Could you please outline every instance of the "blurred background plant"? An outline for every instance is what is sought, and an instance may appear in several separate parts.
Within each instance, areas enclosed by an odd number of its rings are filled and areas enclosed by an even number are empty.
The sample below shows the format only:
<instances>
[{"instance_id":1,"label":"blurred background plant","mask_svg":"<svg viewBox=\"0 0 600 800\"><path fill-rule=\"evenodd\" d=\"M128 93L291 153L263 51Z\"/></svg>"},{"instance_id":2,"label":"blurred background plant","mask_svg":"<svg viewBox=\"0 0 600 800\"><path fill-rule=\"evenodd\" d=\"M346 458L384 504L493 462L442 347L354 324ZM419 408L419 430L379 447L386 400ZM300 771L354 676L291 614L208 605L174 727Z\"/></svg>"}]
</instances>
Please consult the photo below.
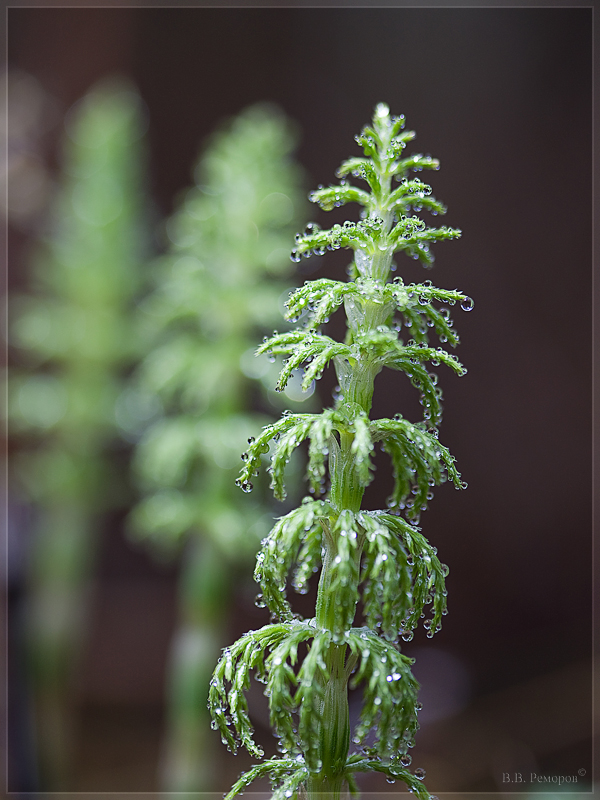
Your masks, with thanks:
<instances>
[{"instance_id":1,"label":"blurred background plant","mask_svg":"<svg viewBox=\"0 0 600 800\"><path fill-rule=\"evenodd\" d=\"M254 358L254 342L279 316L291 267L289 245L307 203L301 188L301 171L291 158L296 136L289 121L273 106L255 104L213 135L194 171L195 186L181 194L176 210L164 226L168 248L152 267L153 291L140 304L138 317L147 353L122 401L136 415L142 408L149 411L121 423L131 437L142 435L135 452L134 469L144 496L131 514L131 529L164 552L183 549L178 594L178 626L172 642L168 673L168 718L161 779L166 790L178 792L208 791L218 786L215 770L215 736L211 731L207 703L209 683L214 663L227 639L227 617L235 589L272 522L265 496L250 504L241 503L235 482L240 462L240 444L257 425L257 411L309 398L313 391L302 392L298 380L283 401L271 392L271 402L257 390L261 379L272 386L273 365L267 357ZM258 424L270 421L263 411Z\"/></svg>"},{"instance_id":2,"label":"blurred background plant","mask_svg":"<svg viewBox=\"0 0 600 800\"><path fill-rule=\"evenodd\" d=\"M68 786L74 732L73 691L88 614L88 595L99 533L107 513L128 503L126 467L118 432L123 383L139 352L139 340L135 338L131 312L142 283L142 264L148 256L149 224L145 187L144 113L140 98L126 82L115 79L96 85L71 111L66 119L60 184L50 202L50 219L30 258L32 292L12 297L9 337L16 363L9 380L10 431L19 444L14 467L15 489L34 506L26 569L27 595L24 624L26 663L34 705L39 784L47 792Z\"/></svg>"}]
</instances>

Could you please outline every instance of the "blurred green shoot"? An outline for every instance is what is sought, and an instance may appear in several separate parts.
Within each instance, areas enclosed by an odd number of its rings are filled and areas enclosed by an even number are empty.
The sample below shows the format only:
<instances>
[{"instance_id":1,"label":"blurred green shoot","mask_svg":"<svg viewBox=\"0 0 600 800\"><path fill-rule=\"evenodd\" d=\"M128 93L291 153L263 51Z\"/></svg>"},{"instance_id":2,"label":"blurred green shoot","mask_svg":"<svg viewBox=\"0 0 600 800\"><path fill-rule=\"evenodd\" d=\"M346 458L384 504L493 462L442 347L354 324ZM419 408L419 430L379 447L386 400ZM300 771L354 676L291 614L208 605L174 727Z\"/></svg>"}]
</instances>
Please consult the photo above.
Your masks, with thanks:
<instances>
[{"instance_id":1,"label":"blurred green shoot","mask_svg":"<svg viewBox=\"0 0 600 800\"><path fill-rule=\"evenodd\" d=\"M35 529L31 540L26 635L35 706L41 789L62 791L68 785L73 743L73 684L84 634L88 607L87 599L102 513L125 503L127 479L113 456L118 443L119 400L127 372L138 355L132 322L134 299L141 287L142 263L147 257L145 188L143 184L145 120L140 96L124 81L114 80L98 84L67 115L60 185L50 207L48 229L31 257L31 293L12 298L10 306L10 340L17 364L9 379L10 430L17 444L14 472L21 491L35 507Z\"/></svg>"},{"instance_id":2,"label":"blurred green shoot","mask_svg":"<svg viewBox=\"0 0 600 800\"><path fill-rule=\"evenodd\" d=\"M274 366L267 356L255 360L253 341L279 318L286 278L292 269L288 244L305 206L299 170L291 158L296 139L290 124L276 108L265 105L249 108L213 136L194 171L195 185L183 193L173 216L166 222L167 252L153 267L154 289L140 305L140 324L148 350L131 386L129 405L150 415L131 420L130 438L140 437L133 465L144 496L131 515L132 530L163 550L184 549L179 592L179 626L173 641L169 672L168 724L162 778L165 789L179 793L216 789L215 754L207 705L210 675L221 646L225 643L229 609L241 566L253 556L272 519L262 498L248 505L240 503L234 481L240 464L239 441L247 430L269 420L251 410L261 396L256 380L272 381ZM300 401L313 393L301 391L298 380L286 399Z\"/></svg>"}]
</instances>

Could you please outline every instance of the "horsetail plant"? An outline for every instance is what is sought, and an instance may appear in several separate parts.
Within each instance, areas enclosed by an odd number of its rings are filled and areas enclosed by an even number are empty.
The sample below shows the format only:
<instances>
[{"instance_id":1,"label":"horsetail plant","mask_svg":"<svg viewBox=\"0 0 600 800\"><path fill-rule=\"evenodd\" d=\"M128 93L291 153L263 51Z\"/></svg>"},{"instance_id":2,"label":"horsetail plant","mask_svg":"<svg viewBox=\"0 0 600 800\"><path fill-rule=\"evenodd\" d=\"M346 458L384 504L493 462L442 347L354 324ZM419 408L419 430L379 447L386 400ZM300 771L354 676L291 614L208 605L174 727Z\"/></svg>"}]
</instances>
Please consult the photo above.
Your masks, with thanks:
<instances>
[{"instance_id":1,"label":"horsetail plant","mask_svg":"<svg viewBox=\"0 0 600 800\"><path fill-rule=\"evenodd\" d=\"M29 674L34 702L40 779L43 790L64 790L72 766L73 682L87 623L87 598L104 514L127 502L127 481L116 457L121 445L118 434L120 399L127 373L139 355L131 317L135 298L142 284L142 265L147 256L150 224L144 190L144 115L140 96L123 80L106 80L92 88L67 116L62 177L49 211L49 229L32 254L32 292L11 298L10 340L17 363L11 371L9 386L10 430L19 449L15 462L16 479L35 509L28 565L28 598L25 619Z\"/></svg>"},{"instance_id":2,"label":"horsetail plant","mask_svg":"<svg viewBox=\"0 0 600 800\"><path fill-rule=\"evenodd\" d=\"M438 439L442 394L427 364L444 364L460 376L466 371L451 353L429 344L430 329L453 347L459 342L447 309L435 303L473 308L471 299L458 291L435 288L430 281L406 285L400 276L390 280L395 252L403 252L430 268L433 262L430 243L460 236L458 229L428 227L412 211L446 212L444 206L431 196L431 188L409 172L439 168L436 159L421 155L403 156L403 150L415 134L404 130L404 116L393 117L382 103L357 139L365 155L344 161L339 170L340 184L312 192L311 199L326 211L353 201L363 207L361 219L324 230L313 224L297 237L291 260L343 247L354 251L349 283L323 279L308 282L289 296L287 318L302 323L297 329L267 338L257 351L288 356L278 380L281 390L293 369L303 366L305 387L333 360L340 388L334 407L317 414L285 414L250 442L238 484L246 491L271 447L271 485L277 499L285 497L284 470L293 450L308 439L307 478L313 495L277 521L258 554L255 577L275 621L247 634L224 651L212 678L209 700L214 726L232 751L241 743L256 758L265 755L254 739L245 696L252 670L266 686L272 727L280 741L280 755L257 764L237 781L227 796L233 798L258 778L269 775L276 800L296 797L303 791L313 798L357 790L356 773L379 772L404 782L421 800L429 798L421 770L409 771L418 720L418 685L411 672L412 659L400 652L399 638L408 642L428 606L432 615L422 623L429 637L439 630L446 610L446 567L416 525L436 486L448 479L458 488L465 488L451 455ZM423 420L413 424L398 413L393 419L370 419L374 379L385 366L405 373L422 398ZM369 511L361 509L363 494L373 475L372 456L376 442L391 458L394 486L387 510ZM314 618L304 620L294 613L284 591L290 571L295 590L305 592L310 575L320 570ZM322 324L343 304L347 321L346 339L340 343L321 332ZM350 732L348 689L362 685L362 710L356 730ZM364 179L367 190L346 181L347 174ZM363 620L355 621L360 600ZM409 339L399 337L403 325Z\"/></svg>"},{"instance_id":3,"label":"horsetail plant","mask_svg":"<svg viewBox=\"0 0 600 800\"><path fill-rule=\"evenodd\" d=\"M239 462L239 439L248 428L269 421L273 416L252 411L253 402L261 395L257 379L278 369L265 356L261 363L252 359L254 338L277 322L290 268L288 242L306 204L300 188L300 171L291 154L296 140L290 122L274 106L254 104L214 134L194 169L195 185L185 192L166 225L169 247L153 266L153 289L140 305L140 321L148 349L131 385L132 407L159 409L151 419L133 420L131 435L140 434L133 463L142 497L131 515L131 526L136 535L165 550L183 550L178 596L178 623L171 647L168 678L167 723L161 781L168 792L205 792L215 787L215 758L206 701L213 666L224 640L237 573L254 558L262 537L270 530L266 492L252 504L241 503L234 482Z\"/></svg>"}]
</instances>

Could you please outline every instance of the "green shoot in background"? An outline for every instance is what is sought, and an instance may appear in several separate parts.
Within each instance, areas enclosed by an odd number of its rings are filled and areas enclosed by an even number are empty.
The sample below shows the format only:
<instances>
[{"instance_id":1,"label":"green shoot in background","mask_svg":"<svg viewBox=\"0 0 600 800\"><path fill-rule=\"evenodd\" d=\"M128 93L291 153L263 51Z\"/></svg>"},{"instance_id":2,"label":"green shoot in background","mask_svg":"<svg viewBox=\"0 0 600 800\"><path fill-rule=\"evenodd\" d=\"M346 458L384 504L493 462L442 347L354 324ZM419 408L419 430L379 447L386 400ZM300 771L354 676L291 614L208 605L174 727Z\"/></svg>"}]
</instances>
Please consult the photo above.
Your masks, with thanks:
<instances>
[{"instance_id":1,"label":"green shoot in background","mask_svg":"<svg viewBox=\"0 0 600 800\"><path fill-rule=\"evenodd\" d=\"M153 267L154 290L140 305L140 322L148 350L130 390L130 407L155 412L151 420L132 420L132 435L142 433L133 463L143 498L130 516L133 532L165 550L184 545L179 591L179 620L171 651L168 682L168 717L162 783L168 791L204 791L216 788L215 751L210 731L207 698L212 668L225 641L229 610L236 583L236 566L252 559L272 520L265 502L241 503L234 483L239 467L239 440L248 430L269 420L250 411L258 393L252 379L270 377L276 368L265 355L259 363L254 358L254 341L280 318L281 299L291 267L288 244L305 205L298 168L291 159L294 140L289 122L274 108L266 105L250 107L213 138L195 170L195 186L184 194L174 215L166 222L169 250ZM296 387L292 400L310 396Z\"/></svg>"},{"instance_id":2,"label":"green shoot in background","mask_svg":"<svg viewBox=\"0 0 600 800\"><path fill-rule=\"evenodd\" d=\"M248 633L224 651L211 680L210 703L214 726L233 752L241 742L253 756L263 757L263 750L255 743L245 695L252 674L266 685L272 727L278 738L281 755L261 761L235 783L227 798L242 792L255 779L269 775L276 800L295 798L304 790L313 799L357 790L356 774L376 771L403 783L422 800L429 798L422 769L410 770L410 753L418 726L418 685L411 672L412 659L400 652L399 639L409 641L422 615L429 637L439 630L446 610L445 567L417 525L435 486L449 479L456 488L464 488L452 456L438 438L442 393L429 366L445 365L460 376L466 372L454 356L428 342L434 331L442 343L459 343L446 305L472 308L472 300L456 290L437 289L430 281L406 285L399 276L392 279L394 253L401 252L429 267L433 264L432 242L459 237L460 231L446 227L430 228L414 212L444 213L445 207L431 196L431 188L410 172L438 168L438 161L422 154L404 157L403 151L415 133L404 130L404 117L391 117L387 105L378 105L372 123L356 138L365 156L349 158L339 169L340 184L316 190L310 198L326 211L353 201L362 207L361 219L324 230L312 224L298 237L292 260L342 247L354 251L348 283L322 279L308 282L289 297L287 315L298 327L265 340L257 352L286 355L278 384L282 390L293 370L303 367L306 387L333 361L340 389L334 407L317 414L286 413L251 442L238 483L246 492L269 449L271 486L277 499L285 497L284 472L291 453L308 439L308 481L313 495L277 521L257 557L256 576L265 602L277 621ZM393 419L370 419L375 376L385 367L403 372L420 394L424 418L414 424L398 413ZM387 510L362 511L363 492L373 478L372 457L375 442L390 456L394 485ZM320 571L314 618L304 620L293 612L284 592L290 571L295 589L304 593L314 571ZM346 339L340 343L321 332L322 325L343 304L347 323ZM349 730L348 688L362 686L362 709L357 728ZM356 187L346 179L349 175L363 179L367 188ZM363 620L355 620L359 600Z\"/></svg>"},{"instance_id":3,"label":"green shoot in background","mask_svg":"<svg viewBox=\"0 0 600 800\"><path fill-rule=\"evenodd\" d=\"M35 506L35 524L30 551L26 637L34 699L41 789L64 790L71 770L73 681L86 623L86 599L103 512L125 503L126 475L120 474L114 456L118 440L119 401L126 373L137 356L131 318L134 298L140 287L143 261L147 256L146 227L143 175L144 150L140 141L145 129L140 97L125 83L114 81L97 85L67 116L61 184L51 206L49 231L32 256L32 293L11 300L10 338L20 365L12 372L9 385L11 431L20 445L15 470L21 491Z\"/></svg>"}]
</instances>

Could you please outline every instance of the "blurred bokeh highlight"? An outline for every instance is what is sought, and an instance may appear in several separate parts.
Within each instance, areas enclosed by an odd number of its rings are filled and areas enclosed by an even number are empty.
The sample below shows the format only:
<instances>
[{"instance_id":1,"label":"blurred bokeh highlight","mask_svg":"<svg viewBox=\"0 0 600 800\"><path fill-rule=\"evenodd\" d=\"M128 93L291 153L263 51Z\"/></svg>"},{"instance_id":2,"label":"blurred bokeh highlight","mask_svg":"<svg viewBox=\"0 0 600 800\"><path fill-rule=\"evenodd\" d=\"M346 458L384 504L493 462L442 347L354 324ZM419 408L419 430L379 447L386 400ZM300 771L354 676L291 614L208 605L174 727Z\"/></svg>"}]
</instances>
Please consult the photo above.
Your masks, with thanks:
<instances>
[{"instance_id":1,"label":"blurred bokeh highlight","mask_svg":"<svg viewBox=\"0 0 600 800\"><path fill-rule=\"evenodd\" d=\"M246 354L277 321L277 301L286 286L301 284L308 271L342 279L346 265L343 252L302 261L295 276L284 252L308 217L320 222L319 212L301 207L306 190L333 180L332 171L376 103L383 100L420 132L416 147L441 159L433 190L448 203L447 224L463 229L461 241L436 250L436 284L463 290L475 299L475 311L461 319L461 359L470 372L461 382L444 376L444 435L470 488L464 494L441 490L420 525L449 567L449 613L439 642L416 639L402 649L414 657L424 708L412 763L427 770L427 786L438 795L487 792L536 797L593 789L592 503L592 266L591 262L592 14L587 8L260 8L47 8L8 8L7 156L8 203L3 203L8 270L9 470L6 582L8 657L7 788L13 792L159 792L195 770L175 757L176 716L166 711L178 646L185 657L200 650L184 601L197 565L226 587L228 615L211 647L218 647L268 620L255 604L250 559L260 531L222 541L220 534L283 512L281 507L254 508L255 498L226 487L255 422L242 420L247 408L267 417L281 401L262 389L269 375ZM257 120L302 132L294 157L308 177L289 164L292 142L276 132L264 163L287 162L280 176L252 173L226 146L240 130L231 120L243 113L241 126ZM218 409L236 414L218 448L224 463L211 465L210 510L203 502L205 454L180 448L195 412L209 428L201 443L219 435ZM212 340L196 343L214 356L215 373L188 391L195 356L168 352L184 336L192 354L201 328L213 326ZM223 792L250 762L227 754L211 730L214 791ZM376 415L411 414L414 394L396 375L379 394ZM273 750L261 690L254 686L249 702L263 743ZM231 320L221 305L219 283L232 281L241 288ZM151 444L168 425L180 425L167 448L152 463ZM244 244L219 239L221 214L235 230L253 230ZM380 459L381 479L368 499L374 509L385 503L387 462ZM190 357L172 384L156 359L162 346L166 368ZM397 264L407 282L424 277L415 263ZM196 687L181 696L183 709L200 708ZM364 790L390 794L395 788L373 781ZM263 163L245 134L252 169ZM118 73L128 84L105 83ZM202 547L215 547L211 562Z\"/></svg>"}]
</instances>

